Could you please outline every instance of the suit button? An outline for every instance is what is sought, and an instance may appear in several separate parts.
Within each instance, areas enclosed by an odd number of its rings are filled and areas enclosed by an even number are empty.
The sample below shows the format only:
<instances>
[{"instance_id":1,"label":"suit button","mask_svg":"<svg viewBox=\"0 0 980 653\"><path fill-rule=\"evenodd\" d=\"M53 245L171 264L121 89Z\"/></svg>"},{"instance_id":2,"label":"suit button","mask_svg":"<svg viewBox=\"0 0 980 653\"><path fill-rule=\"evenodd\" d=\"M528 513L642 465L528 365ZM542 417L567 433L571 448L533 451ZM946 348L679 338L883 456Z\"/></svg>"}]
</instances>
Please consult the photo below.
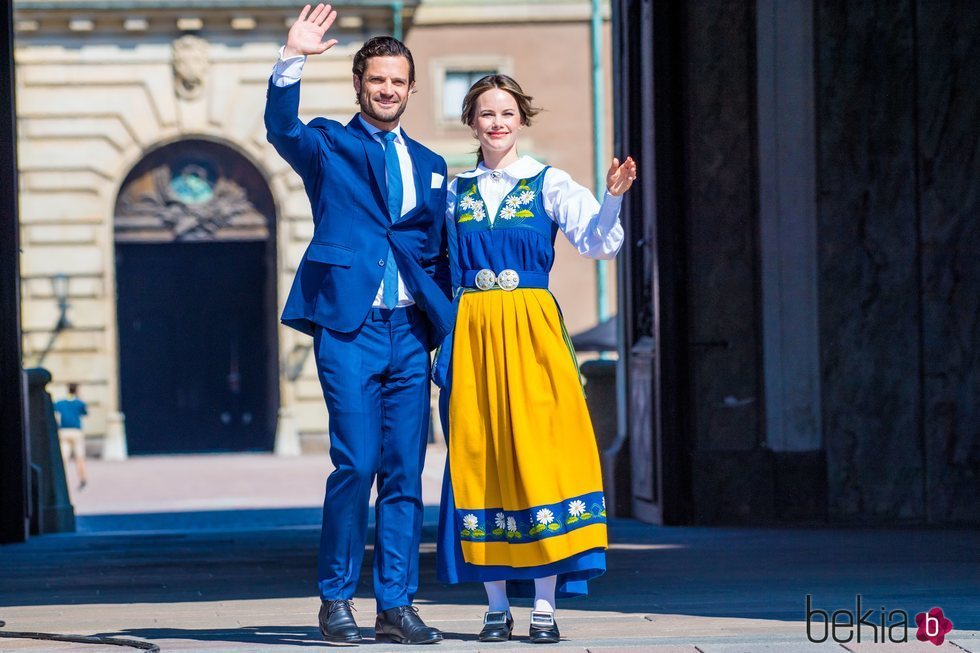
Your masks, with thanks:
<instances>
[{"instance_id":1,"label":"suit button","mask_svg":"<svg viewBox=\"0 0 980 653\"><path fill-rule=\"evenodd\" d=\"M378 261L378 265L382 267L385 265L385 260L383 259L379 259Z\"/></svg>"}]
</instances>

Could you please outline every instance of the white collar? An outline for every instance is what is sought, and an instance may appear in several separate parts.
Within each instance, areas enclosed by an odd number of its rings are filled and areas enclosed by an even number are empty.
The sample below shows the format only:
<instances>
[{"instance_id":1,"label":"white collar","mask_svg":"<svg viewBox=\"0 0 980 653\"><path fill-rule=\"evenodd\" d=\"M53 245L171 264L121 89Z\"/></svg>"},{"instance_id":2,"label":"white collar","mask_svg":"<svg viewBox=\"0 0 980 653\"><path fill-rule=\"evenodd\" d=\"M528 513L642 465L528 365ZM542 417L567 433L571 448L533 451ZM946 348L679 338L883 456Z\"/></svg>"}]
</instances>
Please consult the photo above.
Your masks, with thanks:
<instances>
[{"instance_id":1,"label":"white collar","mask_svg":"<svg viewBox=\"0 0 980 653\"><path fill-rule=\"evenodd\" d=\"M512 180L524 179L533 177L541 172L545 166L529 156L525 155L518 160L504 168L497 171ZM467 178L478 177L485 174L496 172L487 167L481 162L476 169L461 173L456 176L463 178Z\"/></svg>"},{"instance_id":2,"label":"white collar","mask_svg":"<svg viewBox=\"0 0 980 653\"><path fill-rule=\"evenodd\" d=\"M384 131L364 119L362 115L358 113L358 118L363 126L373 138L378 138L378 135ZM401 144L405 144L403 133L399 123L392 131L396 134L395 141Z\"/></svg>"}]
</instances>

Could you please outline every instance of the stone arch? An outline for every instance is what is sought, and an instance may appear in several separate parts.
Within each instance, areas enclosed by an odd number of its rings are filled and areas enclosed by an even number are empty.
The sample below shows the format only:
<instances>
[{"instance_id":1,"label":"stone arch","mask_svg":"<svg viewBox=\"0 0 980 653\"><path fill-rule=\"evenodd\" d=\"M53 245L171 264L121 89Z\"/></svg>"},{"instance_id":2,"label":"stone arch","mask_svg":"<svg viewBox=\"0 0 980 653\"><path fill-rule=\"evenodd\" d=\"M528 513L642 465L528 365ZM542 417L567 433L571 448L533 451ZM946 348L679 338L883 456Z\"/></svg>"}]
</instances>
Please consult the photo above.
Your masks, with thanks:
<instances>
[{"instance_id":1,"label":"stone arch","mask_svg":"<svg viewBox=\"0 0 980 653\"><path fill-rule=\"evenodd\" d=\"M279 397L277 319L277 205L265 174L239 149L215 139L194 136L161 143L144 154L129 170L118 190L113 209L113 228L119 373L119 401L127 421L128 448L133 454L229 450L272 450L274 443Z\"/></svg>"}]
</instances>

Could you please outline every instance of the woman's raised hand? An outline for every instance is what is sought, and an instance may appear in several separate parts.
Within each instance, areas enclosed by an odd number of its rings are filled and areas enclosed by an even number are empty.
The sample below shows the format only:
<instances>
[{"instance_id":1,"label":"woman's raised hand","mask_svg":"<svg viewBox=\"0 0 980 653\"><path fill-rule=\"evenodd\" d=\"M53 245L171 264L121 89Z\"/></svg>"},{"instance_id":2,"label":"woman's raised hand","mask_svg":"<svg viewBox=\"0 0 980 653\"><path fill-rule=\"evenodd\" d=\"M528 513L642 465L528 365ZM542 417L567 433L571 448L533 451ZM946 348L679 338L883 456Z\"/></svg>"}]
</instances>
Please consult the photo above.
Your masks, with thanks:
<instances>
[{"instance_id":1,"label":"woman's raised hand","mask_svg":"<svg viewBox=\"0 0 980 653\"><path fill-rule=\"evenodd\" d=\"M631 186L637 175L637 170L635 162L629 156L621 165L618 159L614 157L606 176L607 188L610 194L617 196L624 194Z\"/></svg>"},{"instance_id":2,"label":"woman's raised hand","mask_svg":"<svg viewBox=\"0 0 980 653\"><path fill-rule=\"evenodd\" d=\"M337 13L327 4L319 3L311 12L311 7L308 3L300 13L298 18L289 29L286 45L283 54L283 58L305 55L321 54L339 42L335 38L324 42L323 37L336 19Z\"/></svg>"}]
</instances>

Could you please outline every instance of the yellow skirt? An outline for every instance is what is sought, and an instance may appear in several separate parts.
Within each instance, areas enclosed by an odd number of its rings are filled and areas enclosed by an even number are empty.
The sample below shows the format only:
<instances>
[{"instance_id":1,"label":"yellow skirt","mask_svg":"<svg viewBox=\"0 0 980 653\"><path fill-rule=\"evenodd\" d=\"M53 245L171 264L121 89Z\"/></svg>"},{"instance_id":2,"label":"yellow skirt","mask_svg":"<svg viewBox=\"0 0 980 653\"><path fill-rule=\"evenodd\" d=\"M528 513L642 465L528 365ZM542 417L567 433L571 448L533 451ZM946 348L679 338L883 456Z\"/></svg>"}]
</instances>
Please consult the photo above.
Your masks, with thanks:
<instances>
[{"instance_id":1,"label":"yellow skirt","mask_svg":"<svg viewBox=\"0 0 980 653\"><path fill-rule=\"evenodd\" d=\"M453 346L450 409L449 463L456 510L455 521L464 560L470 564L527 567L546 565L607 545L606 518L598 451L577 368L555 299L545 288L467 292L460 299Z\"/></svg>"}]
</instances>

